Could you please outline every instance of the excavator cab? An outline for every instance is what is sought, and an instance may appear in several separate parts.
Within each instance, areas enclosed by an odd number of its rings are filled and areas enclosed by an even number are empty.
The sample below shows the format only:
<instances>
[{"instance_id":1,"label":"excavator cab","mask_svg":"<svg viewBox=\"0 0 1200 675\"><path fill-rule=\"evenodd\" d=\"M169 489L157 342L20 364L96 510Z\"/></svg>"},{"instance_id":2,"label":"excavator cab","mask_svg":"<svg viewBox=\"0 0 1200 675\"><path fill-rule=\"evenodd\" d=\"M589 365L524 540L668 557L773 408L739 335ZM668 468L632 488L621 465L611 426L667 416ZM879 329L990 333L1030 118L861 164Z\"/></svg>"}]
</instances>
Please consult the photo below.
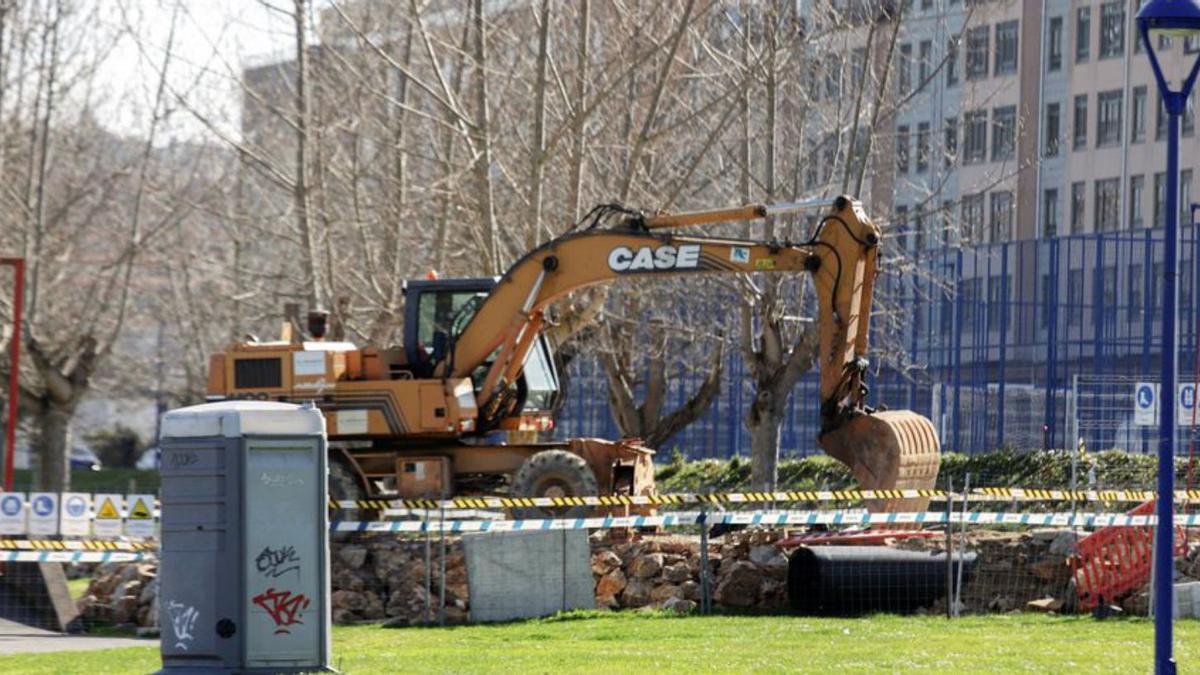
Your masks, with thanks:
<instances>
[{"instance_id":1,"label":"excavator cab","mask_svg":"<svg viewBox=\"0 0 1200 675\"><path fill-rule=\"evenodd\" d=\"M454 341L492 291L499 279L492 277L408 280L405 286L406 310L403 336L405 355L418 378L432 378L436 366L452 355ZM515 384L519 391L522 414L548 414L554 411L560 398L559 378L554 350L545 336L541 335L526 356L519 380ZM480 388L493 359L489 359L470 373L476 389Z\"/></svg>"}]
</instances>

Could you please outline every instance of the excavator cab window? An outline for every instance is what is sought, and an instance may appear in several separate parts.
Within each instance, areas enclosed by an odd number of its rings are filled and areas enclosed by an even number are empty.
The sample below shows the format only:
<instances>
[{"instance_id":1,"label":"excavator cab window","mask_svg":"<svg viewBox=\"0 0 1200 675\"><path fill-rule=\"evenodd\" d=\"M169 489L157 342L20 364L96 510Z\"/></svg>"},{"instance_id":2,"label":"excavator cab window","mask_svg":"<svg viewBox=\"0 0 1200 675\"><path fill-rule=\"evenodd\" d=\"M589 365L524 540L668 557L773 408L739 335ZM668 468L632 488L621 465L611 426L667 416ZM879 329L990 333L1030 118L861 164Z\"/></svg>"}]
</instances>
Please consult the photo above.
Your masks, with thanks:
<instances>
[{"instance_id":1,"label":"excavator cab window","mask_svg":"<svg viewBox=\"0 0 1200 675\"><path fill-rule=\"evenodd\" d=\"M424 368L416 367L419 376L428 376L434 364L446 355L436 353L435 345L441 338L436 337L438 333L444 334L448 347L456 329L460 330L474 313L471 306L477 306L480 300L490 292L497 281L492 278L475 278L471 279L410 280L405 285L406 307L404 345L408 363L416 365L423 364Z\"/></svg>"}]
</instances>

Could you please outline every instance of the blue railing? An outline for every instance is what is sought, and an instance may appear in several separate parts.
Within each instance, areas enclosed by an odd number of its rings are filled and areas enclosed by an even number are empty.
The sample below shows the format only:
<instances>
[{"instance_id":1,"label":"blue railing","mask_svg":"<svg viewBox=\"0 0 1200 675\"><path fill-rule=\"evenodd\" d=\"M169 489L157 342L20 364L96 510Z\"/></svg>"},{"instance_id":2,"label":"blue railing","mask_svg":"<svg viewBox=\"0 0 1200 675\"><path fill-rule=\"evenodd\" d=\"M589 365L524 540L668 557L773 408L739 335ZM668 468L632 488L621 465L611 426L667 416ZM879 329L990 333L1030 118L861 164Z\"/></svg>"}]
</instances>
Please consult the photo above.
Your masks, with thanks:
<instances>
[{"instance_id":1,"label":"blue railing","mask_svg":"<svg viewBox=\"0 0 1200 675\"><path fill-rule=\"evenodd\" d=\"M1121 447L1133 451L1147 451L1145 444L1128 444L1129 433L1118 436L1112 429L1127 427L1133 414L1133 391L1124 380L1156 380L1160 337L1163 232L1159 229L1138 229L924 252L904 273L898 265L882 264L873 323L873 357L883 367L870 378L872 402L915 410L933 419L946 449L975 454L1004 446L1026 449L1074 447L1078 435L1092 448ZM663 448L677 447L692 458L747 455L750 445L743 421L754 392L739 353L730 349L719 398L702 418L675 436ZM562 435L620 436L608 408L607 385L600 364L582 357L571 363L571 390L557 425ZM1196 301L1200 278L1197 227L1181 227L1179 341L1181 372L1193 373L1200 327ZM816 372L806 375L793 391L780 442L785 455L806 455L817 451L818 406ZM1092 383L1107 378L1113 382L1102 407L1075 405L1092 391L1075 391L1081 381ZM677 376L670 383L671 401L677 405L701 384L701 372Z\"/></svg>"}]
</instances>

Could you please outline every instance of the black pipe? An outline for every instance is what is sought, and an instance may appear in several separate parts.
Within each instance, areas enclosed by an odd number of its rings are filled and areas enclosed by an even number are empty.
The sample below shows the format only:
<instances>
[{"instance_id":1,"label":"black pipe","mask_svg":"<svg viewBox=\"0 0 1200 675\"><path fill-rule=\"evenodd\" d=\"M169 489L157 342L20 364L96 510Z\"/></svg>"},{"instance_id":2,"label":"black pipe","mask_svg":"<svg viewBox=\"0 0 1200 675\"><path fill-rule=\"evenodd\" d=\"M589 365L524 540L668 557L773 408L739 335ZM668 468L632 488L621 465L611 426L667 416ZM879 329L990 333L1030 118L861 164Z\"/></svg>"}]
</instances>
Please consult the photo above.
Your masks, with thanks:
<instances>
[{"instance_id":1,"label":"black pipe","mask_svg":"<svg viewBox=\"0 0 1200 675\"><path fill-rule=\"evenodd\" d=\"M854 615L875 612L909 613L921 608L928 608L946 593L946 554L942 552L905 551L883 547L853 546L823 546L819 547L800 547L789 557L788 592L791 609L796 613L818 615ZM964 555L954 553L953 562L964 564L964 582L969 582L976 562L976 553L970 551Z\"/></svg>"}]
</instances>

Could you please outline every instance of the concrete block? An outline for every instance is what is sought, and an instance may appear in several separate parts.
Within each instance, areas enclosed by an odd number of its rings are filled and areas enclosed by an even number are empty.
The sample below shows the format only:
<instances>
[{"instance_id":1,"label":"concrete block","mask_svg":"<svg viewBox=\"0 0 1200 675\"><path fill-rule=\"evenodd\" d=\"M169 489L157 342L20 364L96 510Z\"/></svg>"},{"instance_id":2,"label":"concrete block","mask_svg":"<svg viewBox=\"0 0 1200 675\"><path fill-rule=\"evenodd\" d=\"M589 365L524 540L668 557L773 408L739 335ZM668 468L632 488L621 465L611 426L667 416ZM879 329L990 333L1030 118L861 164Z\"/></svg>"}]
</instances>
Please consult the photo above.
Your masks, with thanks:
<instances>
[{"instance_id":1,"label":"concrete block","mask_svg":"<svg viewBox=\"0 0 1200 675\"><path fill-rule=\"evenodd\" d=\"M484 622L539 617L573 609L594 609L595 601L587 532L583 530L559 530L553 531L503 532L468 534L463 537L468 576L471 621Z\"/></svg>"}]
</instances>

